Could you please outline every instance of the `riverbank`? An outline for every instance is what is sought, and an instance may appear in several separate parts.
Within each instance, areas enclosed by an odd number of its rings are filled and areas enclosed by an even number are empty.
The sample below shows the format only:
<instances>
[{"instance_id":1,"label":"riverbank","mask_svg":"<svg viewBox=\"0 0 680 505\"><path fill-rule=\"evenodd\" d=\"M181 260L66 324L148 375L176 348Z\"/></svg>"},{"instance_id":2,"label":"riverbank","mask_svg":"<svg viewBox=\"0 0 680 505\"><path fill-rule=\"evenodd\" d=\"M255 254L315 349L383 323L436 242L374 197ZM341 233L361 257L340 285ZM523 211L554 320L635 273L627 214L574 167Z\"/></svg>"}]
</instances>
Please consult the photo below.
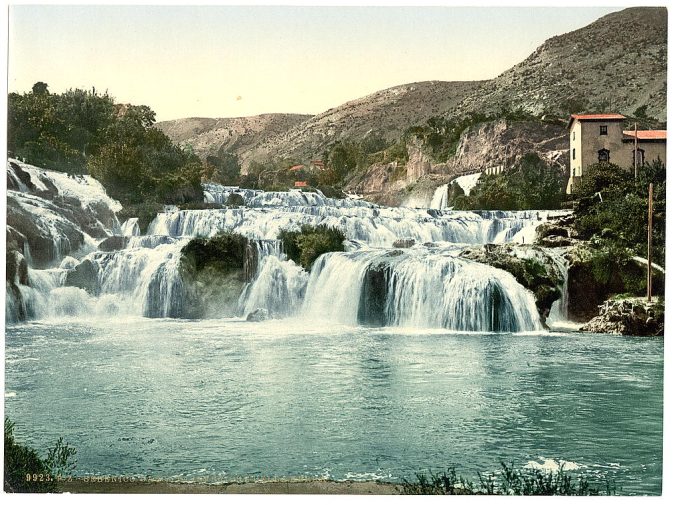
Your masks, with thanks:
<instances>
[{"instance_id":1,"label":"riverbank","mask_svg":"<svg viewBox=\"0 0 680 505\"><path fill-rule=\"evenodd\" d=\"M68 482L64 481L59 484L59 491L63 493L134 494L326 494L391 495L400 494L401 486L397 484L372 481L365 482L355 481L307 480L291 480L283 481L279 480L212 484L191 482L178 482L159 480L145 480L126 482L103 482L88 480L79 479Z\"/></svg>"},{"instance_id":2,"label":"riverbank","mask_svg":"<svg viewBox=\"0 0 680 505\"><path fill-rule=\"evenodd\" d=\"M600 314L581 327L580 331L626 335L643 336L663 336L664 330L664 300L658 297L653 297L651 303L641 297L628 297L608 300L598 308Z\"/></svg>"}]
</instances>

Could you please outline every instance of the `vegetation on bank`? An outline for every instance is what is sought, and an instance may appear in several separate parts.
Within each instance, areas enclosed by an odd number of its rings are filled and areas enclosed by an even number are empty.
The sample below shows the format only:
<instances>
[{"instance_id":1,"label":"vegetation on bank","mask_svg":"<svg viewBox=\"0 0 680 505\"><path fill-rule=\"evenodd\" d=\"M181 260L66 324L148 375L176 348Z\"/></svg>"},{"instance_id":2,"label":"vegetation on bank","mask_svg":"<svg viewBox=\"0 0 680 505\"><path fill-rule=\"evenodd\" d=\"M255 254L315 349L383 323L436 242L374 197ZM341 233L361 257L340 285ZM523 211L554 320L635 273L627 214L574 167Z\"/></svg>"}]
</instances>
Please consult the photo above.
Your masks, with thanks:
<instances>
[{"instance_id":1,"label":"vegetation on bank","mask_svg":"<svg viewBox=\"0 0 680 505\"><path fill-rule=\"evenodd\" d=\"M455 466L451 466L445 471L435 473L431 472L427 475L418 473L414 482L404 479L402 486L402 494L417 495L528 495L550 496L558 495L567 496L580 496L611 495L615 494L616 489L607 479L604 483L604 488L593 484L583 474L573 475L565 470L561 464L556 472L536 469L519 469L501 462L501 470L487 475L478 474L478 484L459 475Z\"/></svg>"},{"instance_id":2,"label":"vegetation on bank","mask_svg":"<svg viewBox=\"0 0 680 505\"><path fill-rule=\"evenodd\" d=\"M19 443L14 439L14 424L9 418L5 416L4 427L4 492L21 493L41 493L56 492L59 477L70 475L75 468L76 463L75 459L76 449L71 447L60 438L53 448L49 449L46 458L41 458L35 449Z\"/></svg>"},{"instance_id":3,"label":"vegetation on bank","mask_svg":"<svg viewBox=\"0 0 680 505\"><path fill-rule=\"evenodd\" d=\"M316 259L324 253L338 251L344 251L343 243L345 239L344 233L339 229L323 225L316 226L308 225L303 225L299 231L284 230L280 232L279 238L283 243L283 249L289 259L300 265L307 270L311 270L312 265Z\"/></svg>"},{"instance_id":4,"label":"vegetation on bank","mask_svg":"<svg viewBox=\"0 0 680 505\"><path fill-rule=\"evenodd\" d=\"M106 93L76 89L59 94L50 93L47 84L38 81L30 93L9 93L8 98L8 150L12 156L24 159L29 163L55 170L79 174L89 173L103 184L109 194L125 205L135 205L155 203L181 203L202 200L201 175L205 167L195 154L172 143L164 133L154 127L155 114L149 107L114 103L114 99Z\"/></svg>"},{"instance_id":5,"label":"vegetation on bank","mask_svg":"<svg viewBox=\"0 0 680 505\"><path fill-rule=\"evenodd\" d=\"M624 293L634 296L643 296L646 292L646 267L631 258L636 256L647 258L648 209L647 205L649 184L653 183L652 261L665 266L666 214L666 167L658 160L639 168L636 179L633 170L626 170L615 165L603 163L589 166L575 196L574 209L574 226L580 238L588 240L589 252L582 265L591 270L595 281L603 286L609 286L609 294ZM653 293L662 295L665 289L658 272L654 271Z\"/></svg>"},{"instance_id":6,"label":"vegetation on bank","mask_svg":"<svg viewBox=\"0 0 680 505\"><path fill-rule=\"evenodd\" d=\"M482 174L477 183L470 192L469 196L465 196L460 188L454 189L451 203L454 208L465 210L522 210L555 209L560 207L564 197L564 189L566 185L566 180L560 168L546 163L535 153L527 153L516 164L504 171L497 174Z\"/></svg>"}]
</instances>

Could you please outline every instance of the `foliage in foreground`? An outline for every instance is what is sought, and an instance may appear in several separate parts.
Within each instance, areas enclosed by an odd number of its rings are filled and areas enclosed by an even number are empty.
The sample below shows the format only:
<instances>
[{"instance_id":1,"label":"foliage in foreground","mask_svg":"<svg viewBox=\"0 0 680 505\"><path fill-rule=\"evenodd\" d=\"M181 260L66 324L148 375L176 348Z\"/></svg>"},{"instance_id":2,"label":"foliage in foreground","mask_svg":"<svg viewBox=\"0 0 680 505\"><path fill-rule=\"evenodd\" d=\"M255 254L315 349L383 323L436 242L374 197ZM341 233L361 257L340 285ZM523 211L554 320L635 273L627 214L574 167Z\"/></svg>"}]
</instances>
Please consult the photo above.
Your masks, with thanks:
<instances>
[{"instance_id":1,"label":"foliage in foreground","mask_svg":"<svg viewBox=\"0 0 680 505\"><path fill-rule=\"evenodd\" d=\"M501 469L498 475L494 472L489 475L478 474L479 485L457 474L455 466L450 466L448 470L440 473L416 474L416 482L411 482L404 479L402 486L402 494L418 495L447 495L462 494L469 495L474 494L497 495L533 495L550 496L554 495L581 496L610 495L615 494L615 488L609 481L605 481L603 489L590 483L586 477L580 474L573 476L564 470L563 464L556 472L534 469L516 469L513 464L509 465L501 462Z\"/></svg>"},{"instance_id":2,"label":"foliage in foreground","mask_svg":"<svg viewBox=\"0 0 680 505\"><path fill-rule=\"evenodd\" d=\"M15 441L13 432L14 424L6 417L4 423L4 492L31 493L57 492L57 480L58 476L68 475L74 470L76 449L71 447L60 438L53 448L49 449L46 458L41 458L36 451Z\"/></svg>"},{"instance_id":3,"label":"foliage in foreground","mask_svg":"<svg viewBox=\"0 0 680 505\"><path fill-rule=\"evenodd\" d=\"M307 225L303 225L299 231L291 231L285 230L280 232L279 238L283 243L283 249L289 258L309 271L314 261L324 253L344 250L343 242L345 238L344 234L341 230L323 225L317 226Z\"/></svg>"}]
</instances>

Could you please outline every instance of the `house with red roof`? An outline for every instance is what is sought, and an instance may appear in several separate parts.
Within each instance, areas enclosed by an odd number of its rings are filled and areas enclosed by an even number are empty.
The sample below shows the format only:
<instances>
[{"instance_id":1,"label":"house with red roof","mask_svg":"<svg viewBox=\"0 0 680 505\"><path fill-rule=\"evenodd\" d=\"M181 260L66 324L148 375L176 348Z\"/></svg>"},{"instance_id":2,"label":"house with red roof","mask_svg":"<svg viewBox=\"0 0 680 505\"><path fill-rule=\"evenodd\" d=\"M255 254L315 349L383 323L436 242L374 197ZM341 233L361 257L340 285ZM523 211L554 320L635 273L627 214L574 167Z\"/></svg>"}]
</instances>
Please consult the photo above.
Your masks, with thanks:
<instances>
[{"instance_id":1,"label":"house with red roof","mask_svg":"<svg viewBox=\"0 0 680 505\"><path fill-rule=\"evenodd\" d=\"M566 193L571 194L582 178L588 166L601 162L609 162L625 168L633 168L636 155L638 166L659 159L666 165L666 138L667 132L663 130L638 130L636 143L636 132L632 130L623 130L625 116L618 114L572 114L568 123L570 144L570 176ZM635 147L637 143L637 154Z\"/></svg>"}]
</instances>

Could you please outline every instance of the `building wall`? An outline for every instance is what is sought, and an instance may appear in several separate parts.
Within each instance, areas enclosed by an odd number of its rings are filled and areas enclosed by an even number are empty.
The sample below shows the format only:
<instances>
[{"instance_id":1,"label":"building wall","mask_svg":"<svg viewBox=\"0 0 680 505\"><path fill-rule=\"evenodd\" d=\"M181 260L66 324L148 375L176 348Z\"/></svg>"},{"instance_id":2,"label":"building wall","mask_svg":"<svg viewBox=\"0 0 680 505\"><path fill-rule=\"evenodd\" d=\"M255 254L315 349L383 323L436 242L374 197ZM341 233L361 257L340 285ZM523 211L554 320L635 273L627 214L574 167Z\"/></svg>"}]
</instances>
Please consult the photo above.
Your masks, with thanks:
<instances>
[{"instance_id":1,"label":"building wall","mask_svg":"<svg viewBox=\"0 0 680 505\"><path fill-rule=\"evenodd\" d=\"M581 147L582 151L580 160L581 172L579 175L583 176L583 169L593 164L598 163L598 151L602 149L606 149L610 151L609 158L609 162L628 169L632 164L632 150L624 146L623 139L623 121L585 121L581 123ZM600 135L600 126L607 126L608 131L607 135Z\"/></svg>"},{"instance_id":2,"label":"building wall","mask_svg":"<svg viewBox=\"0 0 680 505\"><path fill-rule=\"evenodd\" d=\"M638 148L644 150L644 161L647 163L651 163L659 158L665 166L666 164L666 141L638 141ZM629 163L632 164L632 154L634 147L633 141L626 141L624 145L629 157Z\"/></svg>"}]
</instances>

